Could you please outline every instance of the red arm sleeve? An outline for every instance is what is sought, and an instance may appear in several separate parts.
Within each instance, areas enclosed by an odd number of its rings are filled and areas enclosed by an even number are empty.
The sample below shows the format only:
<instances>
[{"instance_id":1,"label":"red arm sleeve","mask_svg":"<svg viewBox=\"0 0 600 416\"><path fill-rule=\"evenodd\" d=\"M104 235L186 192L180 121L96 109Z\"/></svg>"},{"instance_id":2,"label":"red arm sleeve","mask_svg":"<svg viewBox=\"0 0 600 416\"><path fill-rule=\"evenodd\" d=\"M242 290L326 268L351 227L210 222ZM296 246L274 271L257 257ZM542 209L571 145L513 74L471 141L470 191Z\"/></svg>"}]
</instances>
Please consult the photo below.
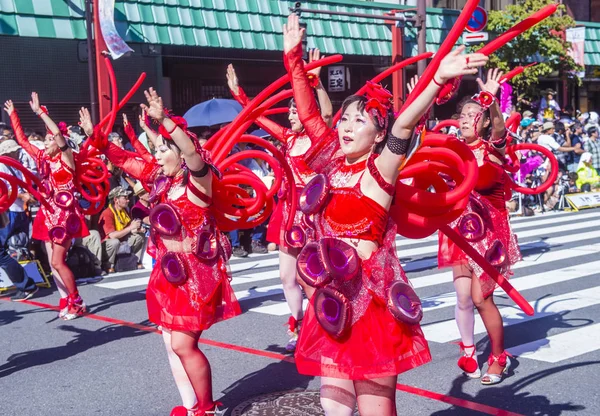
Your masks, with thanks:
<instances>
[{"instance_id":1,"label":"red arm sleeve","mask_svg":"<svg viewBox=\"0 0 600 416\"><path fill-rule=\"evenodd\" d=\"M160 167L155 163L151 163L139 158L137 154L123 150L112 143L109 143L107 147L103 151L109 160L116 166L120 168L129 175L139 180L143 183L148 184L152 182Z\"/></svg>"},{"instance_id":2,"label":"red arm sleeve","mask_svg":"<svg viewBox=\"0 0 600 416\"><path fill-rule=\"evenodd\" d=\"M127 124L125 127L125 132L136 152L141 156L143 160L150 163L156 162L153 156L148 150L140 141L137 136L131 124Z\"/></svg>"},{"instance_id":3,"label":"red arm sleeve","mask_svg":"<svg viewBox=\"0 0 600 416\"><path fill-rule=\"evenodd\" d=\"M258 125L273 137L281 142L286 143L287 139L290 135L290 129L286 128L271 120L263 116L259 116L255 121L257 125ZM232 95L236 101L244 107L250 102L245 92L242 87L238 87L239 89L239 94L236 95L232 90L230 90Z\"/></svg>"},{"instance_id":4,"label":"red arm sleeve","mask_svg":"<svg viewBox=\"0 0 600 416\"><path fill-rule=\"evenodd\" d=\"M304 68L304 64L302 60L302 48L300 44L287 54L284 55L284 64L288 70L299 118L304 128L312 143L311 147L304 155L305 162L318 174L326 169L338 152L339 148L339 142L336 130L330 128L322 118L314 95Z\"/></svg>"},{"instance_id":5,"label":"red arm sleeve","mask_svg":"<svg viewBox=\"0 0 600 416\"><path fill-rule=\"evenodd\" d=\"M15 135L17 141L21 147L25 149L25 151L37 161L41 150L35 146L30 143L28 139L25 135L21 125L20 120L15 110L10 116L11 122Z\"/></svg>"},{"instance_id":6,"label":"red arm sleeve","mask_svg":"<svg viewBox=\"0 0 600 416\"><path fill-rule=\"evenodd\" d=\"M299 118L307 134L313 142L319 141L330 134L331 130L322 118L311 86L305 71L302 59L302 46L300 44L287 54L284 55L285 64L288 70Z\"/></svg>"}]
</instances>

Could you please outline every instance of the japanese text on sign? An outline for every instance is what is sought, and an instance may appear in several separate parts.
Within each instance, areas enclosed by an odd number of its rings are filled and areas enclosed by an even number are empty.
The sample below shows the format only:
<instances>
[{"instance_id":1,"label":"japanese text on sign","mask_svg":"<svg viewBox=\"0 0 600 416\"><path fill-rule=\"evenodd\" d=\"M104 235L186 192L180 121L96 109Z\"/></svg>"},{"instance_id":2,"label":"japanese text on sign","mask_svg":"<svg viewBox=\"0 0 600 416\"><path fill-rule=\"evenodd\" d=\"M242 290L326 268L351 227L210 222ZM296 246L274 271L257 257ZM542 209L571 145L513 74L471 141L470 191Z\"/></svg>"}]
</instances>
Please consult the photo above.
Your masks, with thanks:
<instances>
[{"instance_id":1,"label":"japanese text on sign","mask_svg":"<svg viewBox=\"0 0 600 416\"><path fill-rule=\"evenodd\" d=\"M345 66L329 66L328 69L328 92L341 92L345 91L346 80L345 79Z\"/></svg>"}]
</instances>

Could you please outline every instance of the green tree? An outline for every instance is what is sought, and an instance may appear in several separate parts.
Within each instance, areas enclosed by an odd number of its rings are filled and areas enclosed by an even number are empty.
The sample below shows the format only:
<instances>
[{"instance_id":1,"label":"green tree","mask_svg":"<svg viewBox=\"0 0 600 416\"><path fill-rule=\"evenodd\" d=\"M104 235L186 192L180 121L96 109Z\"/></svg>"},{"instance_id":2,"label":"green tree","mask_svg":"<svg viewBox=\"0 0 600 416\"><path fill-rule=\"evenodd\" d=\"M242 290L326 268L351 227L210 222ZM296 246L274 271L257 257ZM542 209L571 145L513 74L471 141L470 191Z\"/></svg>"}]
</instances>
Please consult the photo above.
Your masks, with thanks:
<instances>
[{"instance_id":1,"label":"green tree","mask_svg":"<svg viewBox=\"0 0 600 416\"><path fill-rule=\"evenodd\" d=\"M576 64L568 54L570 43L565 40L566 28L576 27L576 22L566 13L564 5L560 5L556 13L522 34L490 56L489 67L498 67L507 71L519 65L524 65L534 62L540 62L536 66L526 69L524 73L514 78L511 83L517 90L531 97L536 96L536 87L540 77L556 76L567 77L574 82L581 83L580 79L571 75L573 71L583 71L582 67ZM515 24L543 7L557 1L549 0L517 0L515 5L508 5L505 10L489 12L487 29L495 33L503 33Z\"/></svg>"}]
</instances>

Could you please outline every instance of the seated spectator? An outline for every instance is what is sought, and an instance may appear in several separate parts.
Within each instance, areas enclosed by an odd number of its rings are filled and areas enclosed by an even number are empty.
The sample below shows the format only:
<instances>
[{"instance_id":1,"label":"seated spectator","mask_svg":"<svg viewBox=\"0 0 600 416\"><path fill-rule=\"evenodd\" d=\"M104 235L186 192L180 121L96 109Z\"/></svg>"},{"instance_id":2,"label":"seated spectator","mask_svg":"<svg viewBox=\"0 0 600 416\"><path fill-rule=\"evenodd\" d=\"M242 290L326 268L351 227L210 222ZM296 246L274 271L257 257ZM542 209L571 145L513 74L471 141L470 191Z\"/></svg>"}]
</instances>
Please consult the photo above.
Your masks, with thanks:
<instances>
[{"instance_id":1,"label":"seated spectator","mask_svg":"<svg viewBox=\"0 0 600 416\"><path fill-rule=\"evenodd\" d=\"M130 192L119 186L110 191L109 196L109 206L102 213L99 220L99 229L103 244L106 268L108 273L114 273L116 257L120 249L121 245L128 244L132 253L136 254L139 269L143 268L141 263L142 253L145 243L145 238L141 230L141 220L137 219L131 219L127 210Z\"/></svg>"},{"instance_id":2,"label":"seated spectator","mask_svg":"<svg viewBox=\"0 0 600 416\"><path fill-rule=\"evenodd\" d=\"M10 298L14 301L22 301L27 300L34 296L38 290L34 282L25 272L23 268L8 252L8 242L11 237L23 232L29 237L29 220L25 212L24 205L32 198L23 188L16 189L8 188L19 193L14 203L10 206L8 212L3 213L4 220L0 222L0 245L0 266L17 289L16 294ZM5 156L17 160L21 149L17 142L7 138L0 143L0 156ZM24 179L22 173L4 164L0 164L0 172L9 175L14 176L22 180Z\"/></svg>"},{"instance_id":3,"label":"seated spectator","mask_svg":"<svg viewBox=\"0 0 600 416\"><path fill-rule=\"evenodd\" d=\"M578 168L577 173L578 178L576 182L577 187L583 192L590 192L594 188L600 186L600 176L597 172L592 165L592 154L588 152L584 152L581 156Z\"/></svg>"},{"instance_id":4,"label":"seated spectator","mask_svg":"<svg viewBox=\"0 0 600 416\"><path fill-rule=\"evenodd\" d=\"M99 231L95 230L92 226L90 222L90 216L86 216L86 223L88 227L90 233L87 237L74 239L74 245L83 247L87 249L91 254L94 260L95 272L97 276L104 276L108 273L102 269L102 239Z\"/></svg>"},{"instance_id":5,"label":"seated spectator","mask_svg":"<svg viewBox=\"0 0 600 416\"><path fill-rule=\"evenodd\" d=\"M567 193L571 194L572 193L576 193L580 192L580 190L576 183L578 179L578 174L575 172L569 172L568 176L569 176L568 184L569 188Z\"/></svg>"}]
</instances>

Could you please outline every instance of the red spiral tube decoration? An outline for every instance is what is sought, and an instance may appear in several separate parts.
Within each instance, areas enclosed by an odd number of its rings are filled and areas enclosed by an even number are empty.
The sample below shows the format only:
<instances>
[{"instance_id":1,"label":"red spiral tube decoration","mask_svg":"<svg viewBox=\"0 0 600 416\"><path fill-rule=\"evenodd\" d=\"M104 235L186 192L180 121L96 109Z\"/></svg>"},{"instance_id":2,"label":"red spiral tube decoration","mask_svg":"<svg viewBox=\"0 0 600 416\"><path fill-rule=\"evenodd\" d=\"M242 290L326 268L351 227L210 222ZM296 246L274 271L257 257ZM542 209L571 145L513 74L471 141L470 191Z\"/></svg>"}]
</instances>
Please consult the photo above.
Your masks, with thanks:
<instances>
[{"instance_id":1,"label":"red spiral tube decoration","mask_svg":"<svg viewBox=\"0 0 600 416\"><path fill-rule=\"evenodd\" d=\"M55 211L43 195L38 190L44 188L40 179L27 169L20 163L14 159L6 156L0 156L0 162L17 170L23 174L24 181L12 175L0 173L0 178L6 180L7 184L3 181L0 181L0 212L6 211L16 200L18 193L18 186L26 190L47 209L51 212Z\"/></svg>"}]
</instances>

